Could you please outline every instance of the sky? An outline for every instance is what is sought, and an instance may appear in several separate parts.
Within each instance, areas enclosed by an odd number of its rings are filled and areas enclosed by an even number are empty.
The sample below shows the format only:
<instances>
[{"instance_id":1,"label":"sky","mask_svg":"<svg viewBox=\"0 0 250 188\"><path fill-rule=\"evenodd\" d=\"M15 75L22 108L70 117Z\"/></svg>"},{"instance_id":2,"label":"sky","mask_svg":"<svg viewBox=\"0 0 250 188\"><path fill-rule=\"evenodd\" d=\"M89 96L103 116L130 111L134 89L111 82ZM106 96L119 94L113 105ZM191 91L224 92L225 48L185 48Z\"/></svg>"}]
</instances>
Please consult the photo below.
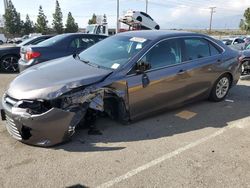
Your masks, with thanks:
<instances>
[{"instance_id":1,"label":"sky","mask_svg":"<svg viewBox=\"0 0 250 188\"><path fill-rule=\"evenodd\" d=\"M160 25L162 29L171 29L175 28L182 29L206 29L209 27L210 11L209 7L216 7L213 19L213 28L222 29L230 29L237 28L246 8L250 7L250 0L149 0L148 9L148 14ZM110 28L115 28L116 22L116 6L117 0L58 0L63 13L64 24L68 13L70 11L78 24L82 28L86 27L87 24L93 13L100 15L107 14L108 23ZM12 0L15 7L21 14L22 19L25 19L26 14L29 14L30 18L35 22L37 17L39 5L41 4L51 26L52 16L55 10L55 0ZM128 10L145 11L146 0L120 0L120 16L122 16L124 12ZM4 9L3 0L0 0L0 15L4 13Z\"/></svg>"}]
</instances>

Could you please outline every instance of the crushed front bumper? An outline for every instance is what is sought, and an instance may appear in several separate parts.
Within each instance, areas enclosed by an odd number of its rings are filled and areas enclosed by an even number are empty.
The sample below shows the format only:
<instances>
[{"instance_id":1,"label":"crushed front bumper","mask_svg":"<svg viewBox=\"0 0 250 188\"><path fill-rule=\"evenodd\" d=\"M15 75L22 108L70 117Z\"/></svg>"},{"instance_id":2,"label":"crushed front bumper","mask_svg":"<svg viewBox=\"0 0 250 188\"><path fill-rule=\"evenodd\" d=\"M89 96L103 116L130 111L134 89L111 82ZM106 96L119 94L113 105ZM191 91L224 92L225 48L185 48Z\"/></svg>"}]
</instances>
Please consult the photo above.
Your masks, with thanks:
<instances>
[{"instance_id":1,"label":"crushed front bumper","mask_svg":"<svg viewBox=\"0 0 250 188\"><path fill-rule=\"evenodd\" d=\"M71 137L74 133L75 127L80 121L84 115L84 112L78 113L67 111L62 110L57 108L52 108L46 112L38 115L32 115L27 113L27 109L19 108L10 105L3 100L2 103L2 107L5 113L2 113L6 120L6 127L9 133L16 139L22 142L27 144L46 147L55 145L65 141Z\"/></svg>"}]
</instances>

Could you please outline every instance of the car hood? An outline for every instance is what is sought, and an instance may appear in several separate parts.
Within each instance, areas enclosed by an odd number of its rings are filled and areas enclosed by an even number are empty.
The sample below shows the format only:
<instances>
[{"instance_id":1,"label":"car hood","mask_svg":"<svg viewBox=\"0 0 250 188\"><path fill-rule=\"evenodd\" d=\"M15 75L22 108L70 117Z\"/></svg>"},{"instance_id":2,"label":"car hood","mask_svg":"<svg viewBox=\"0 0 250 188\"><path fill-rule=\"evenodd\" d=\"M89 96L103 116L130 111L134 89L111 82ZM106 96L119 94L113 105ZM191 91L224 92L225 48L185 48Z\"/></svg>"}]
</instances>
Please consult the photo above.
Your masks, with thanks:
<instances>
[{"instance_id":1,"label":"car hood","mask_svg":"<svg viewBox=\"0 0 250 188\"><path fill-rule=\"evenodd\" d=\"M7 93L10 97L17 99L53 99L75 88L88 85L93 84L102 80L112 72L111 70L107 70L95 67L84 63L77 59L74 59L72 55L68 57L65 57L39 64L28 69L23 72L10 83Z\"/></svg>"}]
</instances>

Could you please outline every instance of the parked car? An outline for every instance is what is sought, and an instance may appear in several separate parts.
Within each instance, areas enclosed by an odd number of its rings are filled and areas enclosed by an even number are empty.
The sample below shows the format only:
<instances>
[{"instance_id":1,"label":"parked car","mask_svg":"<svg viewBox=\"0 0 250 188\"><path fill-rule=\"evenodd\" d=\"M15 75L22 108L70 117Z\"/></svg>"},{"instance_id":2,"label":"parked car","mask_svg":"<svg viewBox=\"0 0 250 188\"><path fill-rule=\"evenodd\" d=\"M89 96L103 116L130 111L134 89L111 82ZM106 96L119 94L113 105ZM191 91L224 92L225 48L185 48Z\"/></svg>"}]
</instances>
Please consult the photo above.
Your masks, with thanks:
<instances>
[{"instance_id":1,"label":"parked car","mask_svg":"<svg viewBox=\"0 0 250 188\"><path fill-rule=\"evenodd\" d=\"M250 50L250 37L246 37L245 39L244 37L244 49L246 49Z\"/></svg>"},{"instance_id":2,"label":"parked car","mask_svg":"<svg viewBox=\"0 0 250 188\"><path fill-rule=\"evenodd\" d=\"M17 72L18 70L18 61L20 57L20 49L22 46L35 45L43 41L52 37L52 35L44 35L42 36L36 37L28 39L21 43L17 45L13 46L6 47L4 48L0 48L0 72L9 72L7 73L13 72Z\"/></svg>"},{"instance_id":3,"label":"parked car","mask_svg":"<svg viewBox=\"0 0 250 188\"><path fill-rule=\"evenodd\" d=\"M244 75L249 75L250 73L250 48L249 50L245 50L241 52L240 63L241 61L241 74Z\"/></svg>"},{"instance_id":4,"label":"parked car","mask_svg":"<svg viewBox=\"0 0 250 188\"><path fill-rule=\"evenodd\" d=\"M71 33L69 34L64 34L58 35L50 39L40 43L39 45L24 47L22 47L20 51L21 57L19 61L19 70L22 71L26 69L31 66L47 61L58 58L70 55L79 53L84 50L107 37L108 36L91 34L77 33Z\"/></svg>"},{"instance_id":5,"label":"parked car","mask_svg":"<svg viewBox=\"0 0 250 188\"><path fill-rule=\"evenodd\" d=\"M7 39L4 34L0 34L0 45L1 45L7 42Z\"/></svg>"},{"instance_id":6,"label":"parked car","mask_svg":"<svg viewBox=\"0 0 250 188\"><path fill-rule=\"evenodd\" d=\"M13 137L25 143L41 146L49 146L63 142L73 135L76 126L85 119L93 118L98 112L107 114L114 119L127 122L144 117L160 110L172 108L195 101L208 98L213 101L222 101L226 96L230 88L236 84L240 76L240 64L238 60L239 54L219 41L204 35L186 32L166 31L135 31L118 34L108 38L96 44L79 54L57 59L34 66L26 70L12 81L2 100L3 107L2 118L7 120L7 129Z\"/></svg>"},{"instance_id":7,"label":"parked car","mask_svg":"<svg viewBox=\"0 0 250 188\"><path fill-rule=\"evenodd\" d=\"M222 41L225 45L229 45L240 44L245 43L244 39L240 38L241 37L237 37L235 38L228 38L222 39Z\"/></svg>"}]
</instances>

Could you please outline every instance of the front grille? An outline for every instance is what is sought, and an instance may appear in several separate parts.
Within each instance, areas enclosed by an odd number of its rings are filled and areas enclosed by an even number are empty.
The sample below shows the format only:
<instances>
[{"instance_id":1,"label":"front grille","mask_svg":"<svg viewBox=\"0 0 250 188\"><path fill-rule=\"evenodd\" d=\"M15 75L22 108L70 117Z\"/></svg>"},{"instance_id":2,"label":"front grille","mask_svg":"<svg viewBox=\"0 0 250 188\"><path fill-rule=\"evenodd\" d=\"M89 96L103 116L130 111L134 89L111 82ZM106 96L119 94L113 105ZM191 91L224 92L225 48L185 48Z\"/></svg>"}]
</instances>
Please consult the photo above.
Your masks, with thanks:
<instances>
[{"instance_id":1,"label":"front grille","mask_svg":"<svg viewBox=\"0 0 250 188\"><path fill-rule=\"evenodd\" d=\"M18 140L22 140L22 139L21 135L16 126L13 119L12 119L8 116L6 114L6 127L10 135L14 137L14 138Z\"/></svg>"}]
</instances>

